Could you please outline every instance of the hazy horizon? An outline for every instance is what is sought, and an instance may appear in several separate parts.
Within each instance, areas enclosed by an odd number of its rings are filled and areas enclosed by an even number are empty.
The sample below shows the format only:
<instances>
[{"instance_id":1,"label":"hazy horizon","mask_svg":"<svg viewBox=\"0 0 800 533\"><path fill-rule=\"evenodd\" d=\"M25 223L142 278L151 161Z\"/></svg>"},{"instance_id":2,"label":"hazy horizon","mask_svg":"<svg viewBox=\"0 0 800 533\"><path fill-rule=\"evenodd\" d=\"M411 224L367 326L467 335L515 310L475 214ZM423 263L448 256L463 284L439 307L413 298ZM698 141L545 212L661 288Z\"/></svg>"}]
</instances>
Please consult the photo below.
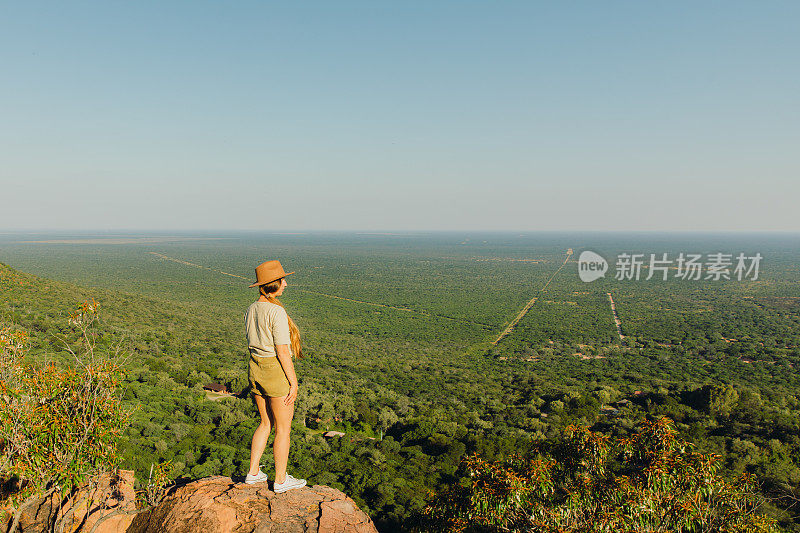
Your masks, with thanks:
<instances>
[{"instance_id":1,"label":"hazy horizon","mask_svg":"<svg viewBox=\"0 0 800 533\"><path fill-rule=\"evenodd\" d=\"M372 230L364 228L330 229L311 228L307 229L287 228L265 229L230 228L225 229L211 228L195 228L191 229L173 228L157 228L147 229L125 228L104 229L100 228L74 228L67 229L45 228L0 228L0 235L27 234L57 234L126 235L173 234L177 235L202 234L285 234L324 234L328 233L365 234L434 234L438 233L513 234L582 234L586 233L597 234L674 234L678 235L727 234L744 235L773 234L800 235L800 230L759 230L747 231L725 230L615 230L593 229L548 229L544 230L528 229L439 229L425 228L410 230L391 228L380 230Z\"/></svg>"},{"instance_id":2,"label":"hazy horizon","mask_svg":"<svg viewBox=\"0 0 800 533\"><path fill-rule=\"evenodd\" d=\"M93 236L101 238L117 236L160 236L167 237L222 238L226 235L241 236L343 235L408 236L443 235L493 235L526 237L543 236L639 236L663 237L674 236L678 237L687 236L701 237L706 236L717 236L738 237L759 236L800 237L800 231L782 231L774 230L748 231L720 230L716 231L700 230L491 230L480 229L450 230L426 229L413 230L391 229L383 230L349 229L334 230L314 229L299 230L289 228L269 230L257 229L150 229L146 230L128 229L103 230L99 229L71 229L67 230L51 229L0 229L0 236L38 235L47 236Z\"/></svg>"}]
</instances>

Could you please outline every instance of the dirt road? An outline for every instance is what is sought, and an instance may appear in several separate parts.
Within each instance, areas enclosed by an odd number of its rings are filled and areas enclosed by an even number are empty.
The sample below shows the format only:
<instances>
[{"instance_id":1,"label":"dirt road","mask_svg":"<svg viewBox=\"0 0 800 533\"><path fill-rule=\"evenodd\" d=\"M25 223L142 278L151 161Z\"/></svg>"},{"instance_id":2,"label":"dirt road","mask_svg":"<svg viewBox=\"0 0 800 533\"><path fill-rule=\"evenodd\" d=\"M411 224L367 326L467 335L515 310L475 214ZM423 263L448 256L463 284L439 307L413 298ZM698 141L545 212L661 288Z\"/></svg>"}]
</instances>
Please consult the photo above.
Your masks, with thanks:
<instances>
[{"instance_id":1,"label":"dirt road","mask_svg":"<svg viewBox=\"0 0 800 533\"><path fill-rule=\"evenodd\" d=\"M621 331L621 321L618 316L613 298L611 293L606 293L610 301L610 304L614 320L618 334L622 341L625 337Z\"/></svg>"},{"instance_id":2,"label":"dirt road","mask_svg":"<svg viewBox=\"0 0 800 533\"><path fill-rule=\"evenodd\" d=\"M538 299L537 295L528 302L509 325L492 343L493 345L497 345L504 337L511 333L520 320L523 318ZM573 252L571 248L567 250L565 259L561 266L556 271L547 281L543 287L539 290L539 294L543 293L554 278L567 263Z\"/></svg>"}]
</instances>

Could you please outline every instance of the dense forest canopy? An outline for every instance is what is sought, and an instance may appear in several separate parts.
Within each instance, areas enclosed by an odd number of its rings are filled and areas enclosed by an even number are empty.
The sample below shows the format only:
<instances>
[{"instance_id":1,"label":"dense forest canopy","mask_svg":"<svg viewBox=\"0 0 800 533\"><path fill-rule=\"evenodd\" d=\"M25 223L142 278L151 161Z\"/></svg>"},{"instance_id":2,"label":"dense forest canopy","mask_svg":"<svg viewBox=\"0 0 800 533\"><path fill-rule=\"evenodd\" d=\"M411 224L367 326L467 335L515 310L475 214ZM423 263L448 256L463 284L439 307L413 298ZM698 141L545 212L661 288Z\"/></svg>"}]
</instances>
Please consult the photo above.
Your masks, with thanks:
<instances>
[{"instance_id":1,"label":"dense forest canopy","mask_svg":"<svg viewBox=\"0 0 800 533\"><path fill-rule=\"evenodd\" d=\"M242 314L256 293L247 289L255 264L277 257L293 274L282 300L302 331L308 357L296 363L301 386L290 466L312 482L346 490L385 531L410 529L428 501L428 493L444 490L459 479L462 458L476 452L488 462L533 449L542 441L558 438L571 423L618 438L630 435L645 420L665 416L675 421L680 437L692 441L700 452L721 455L723 475L753 474L770 502L764 510L788 530L800 531L792 503L800 485L800 381L796 367L800 362L800 239L790 236L675 235L459 234L378 235L333 233L296 235L147 236L2 235L0 245L0 322L30 335L29 362L70 360L59 340L69 332L65 321L76 305L93 298L100 304L101 344L122 343L131 355L125 369L125 403L134 410L121 446L125 464L145 479L151 464L171 461L174 477L195 478L214 474L239 475L248 467L250 437L258 421L248 395ZM629 253L759 253L764 257L757 280L613 279L614 257ZM594 250L608 259L612 272L588 284L579 280L575 260L581 250ZM534 297L535 301L509 334L495 344L499 335ZM211 395L202 386L216 381L235 394ZM576 253L554 277L569 247ZM324 431L343 431L344 437L324 438ZM612 298L620 325L615 325Z\"/></svg>"}]
</instances>

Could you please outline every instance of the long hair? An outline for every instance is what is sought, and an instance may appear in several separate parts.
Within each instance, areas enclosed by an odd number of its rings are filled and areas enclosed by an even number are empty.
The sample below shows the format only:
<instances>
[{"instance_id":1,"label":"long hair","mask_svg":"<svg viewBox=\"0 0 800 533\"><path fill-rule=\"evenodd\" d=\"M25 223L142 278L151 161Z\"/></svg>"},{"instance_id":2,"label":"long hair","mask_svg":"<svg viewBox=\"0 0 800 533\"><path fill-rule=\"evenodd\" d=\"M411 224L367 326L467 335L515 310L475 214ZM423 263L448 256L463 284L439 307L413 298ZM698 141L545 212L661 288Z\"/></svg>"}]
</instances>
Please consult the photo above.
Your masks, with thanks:
<instances>
[{"instance_id":1,"label":"long hair","mask_svg":"<svg viewBox=\"0 0 800 533\"><path fill-rule=\"evenodd\" d=\"M290 342L292 353L299 358L303 358L300 334L299 329L287 312L290 335ZM272 294L280 288L283 278L281 278L272 282L259 286L260 294L272 303L285 308L283 304Z\"/></svg>"}]
</instances>

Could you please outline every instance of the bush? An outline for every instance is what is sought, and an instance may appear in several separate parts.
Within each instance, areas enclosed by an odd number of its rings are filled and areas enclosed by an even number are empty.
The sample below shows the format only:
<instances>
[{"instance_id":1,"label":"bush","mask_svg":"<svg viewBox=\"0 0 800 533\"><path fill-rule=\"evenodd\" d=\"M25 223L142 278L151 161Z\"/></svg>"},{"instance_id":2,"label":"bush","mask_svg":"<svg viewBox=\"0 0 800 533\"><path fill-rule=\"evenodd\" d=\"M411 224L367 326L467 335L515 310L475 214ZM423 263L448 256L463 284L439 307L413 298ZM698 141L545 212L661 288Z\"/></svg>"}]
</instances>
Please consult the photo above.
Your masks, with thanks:
<instances>
[{"instance_id":1,"label":"bush","mask_svg":"<svg viewBox=\"0 0 800 533\"><path fill-rule=\"evenodd\" d=\"M465 475L461 482L435 497L425 510L425 530L470 531L583 532L740 532L745 533L777 531L774 522L758 513L762 503L752 478L745 475L732 482L725 481L718 472L720 457L696 453L691 444L678 440L672 420L661 418L652 422L645 421L633 437L616 439L578 426L570 426L560 442L540 444L531 457L514 456L502 461L486 462L475 454L466 458L459 467Z\"/></svg>"},{"instance_id":2,"label":"bush","mask_svg":"<svg viewBox=\"0 0 800 533\"><path fill-rule=\"evenodd\" d=\"M93 301L81 305L70 317L69 323L79 338L76 346L67 346L75 361L75 365L59 368L52 362L42 365L26 365L22 363L26 341L26 333L0 326L0 362L2 366L0 377L0 480L14 488L10 494L3 494L2 508L18 516L28 503L58 492L64 497L89 477L115 469L120 459L117 444L128 422L129 414L123 409L121 399L121 360L119 351L110 353L97 349L98 305Z\"/></svg>"}]
</instances>

